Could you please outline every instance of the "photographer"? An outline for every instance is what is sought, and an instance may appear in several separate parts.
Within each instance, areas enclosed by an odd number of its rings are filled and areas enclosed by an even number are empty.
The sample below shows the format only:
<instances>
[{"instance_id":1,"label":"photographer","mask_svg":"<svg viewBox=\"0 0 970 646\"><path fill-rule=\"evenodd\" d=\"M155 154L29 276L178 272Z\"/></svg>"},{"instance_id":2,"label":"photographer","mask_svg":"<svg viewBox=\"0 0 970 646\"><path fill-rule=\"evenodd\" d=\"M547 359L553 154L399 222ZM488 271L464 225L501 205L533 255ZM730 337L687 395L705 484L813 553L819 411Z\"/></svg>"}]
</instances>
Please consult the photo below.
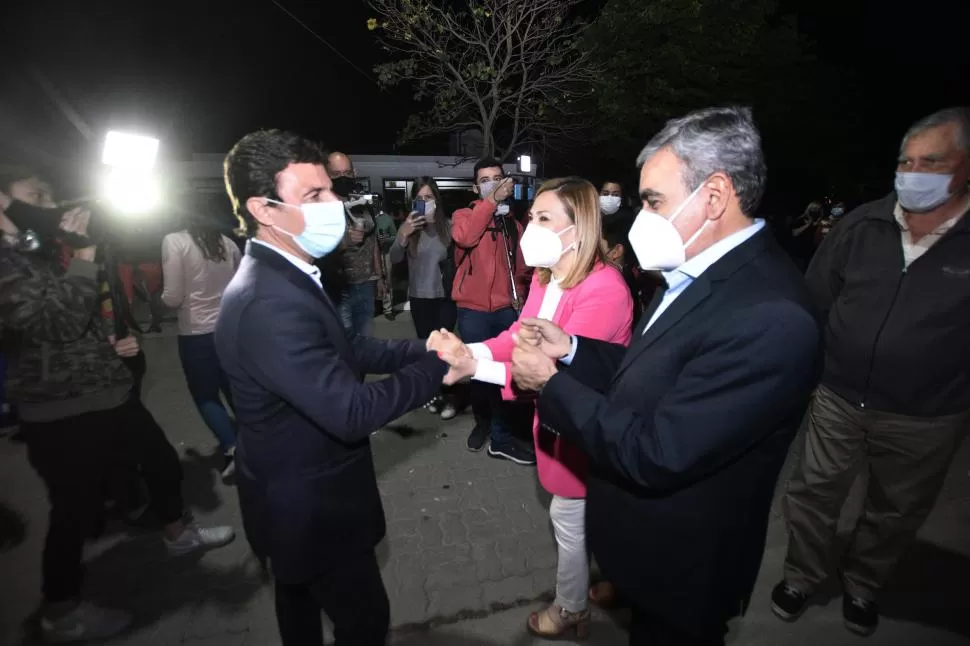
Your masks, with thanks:
<instances>
[{"instance_id":1,"label":"photographer","mask_svg":"<svg viewBox=\"0 0 970 646\"><path fill-rule=\"evenodd\" d=\"M234 536L231 527L200 529L184 522L180 485L182 473L177 454L149 412L132 393L135 380L122 359L139 353L136 338L111 339L98 310L101 298L96 246L87 237L91 214L82 209L41 208L13 198L26 197L25 192L45 192L38 201L44 206L54 206L49 187L33 173L7 169L0 177L0 328L20 335L16 356L13 400L17 402L29 461L47 487L51 510L42 564L44 602L40 626L47 641L102 639L122 631L130 621L126 613L102 609L80 601L83 543L98 532L104 508L105 480L121 465L139 465L151 496L153 510L163 526L167 551L176 555L227 544ZM62 268L60 254L68 256L66 270ZM57 238L71 244L59 250Z\"/></svg>"},{"instance_id":2,"label":"photographer","mask_svg":"<svg viewBox=\"0 0 970 646\"><path fill-rule=\"evenodd\" d=\"M355 199L357 190L356 173L349 157L342 153L336 152L328 155L327 170L333 184L333 191L346 205L348 223L347 232L341 252L347 283L339 305L339 309L344 326L347 330L363 336L371 336L373 332L373 321L375 314L376 285L380 277L375 219L370 206L362 199Z\"/></svg>"},{"instance_id":3,"label":"photographer","mask_svg":"<svg viewBox=\"0 0 970 646\"><path fill-rule=\"evenodd\" d=\"M512 214L509 202L514 190L514 180L506 176L499 160L486 158L477 162L474 168L474 190L480 198L467 207L456 211L452 219L452 238L455 244L454 261L456 268L451 295L458 307L457 324L460 336L465 343L481 342L500 334L515 322L528 290L531 275L518 244L524 229ZM512 428L517 417L514 404L502 402L498 389L490 384L472 383L470 392L476 424L465 443L469 451L478 452L488 447L488 456L525 465L536 464L532 448L513 433Z\"/></svg>"}]
</instances>

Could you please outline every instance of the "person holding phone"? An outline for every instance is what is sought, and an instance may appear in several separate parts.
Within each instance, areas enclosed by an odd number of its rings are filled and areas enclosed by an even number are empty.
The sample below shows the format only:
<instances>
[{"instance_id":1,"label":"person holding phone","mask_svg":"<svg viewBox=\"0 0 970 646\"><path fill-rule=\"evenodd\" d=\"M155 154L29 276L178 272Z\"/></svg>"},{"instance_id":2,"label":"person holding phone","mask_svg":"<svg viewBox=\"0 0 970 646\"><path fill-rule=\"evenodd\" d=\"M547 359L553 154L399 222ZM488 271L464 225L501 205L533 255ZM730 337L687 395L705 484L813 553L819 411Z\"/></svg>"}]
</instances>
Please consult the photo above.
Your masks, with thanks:
<instances>
[{"instance_id":1,"label":"person holding phone","mask_svg":"<svg viewBox=\"0 0 970 646\"><path fill-rule=\"evenodd\" d=\"M440 264L445 258L451 242L451 226L449 220L439 211L441 203L440 192L433 178L425 176L414 180L411 193L412 211L398 231L389 252L392 263L397 264L407 259L409 281L408 290L411 314L418 339L427 339L432 331L442 329L454 330L457 318L457 308L450 294L446 293L443 284ZM427 409L446 420L455 417L457 410L455 399L446 386L441 394L428 403Z\"/></svg>"}]
</instances>

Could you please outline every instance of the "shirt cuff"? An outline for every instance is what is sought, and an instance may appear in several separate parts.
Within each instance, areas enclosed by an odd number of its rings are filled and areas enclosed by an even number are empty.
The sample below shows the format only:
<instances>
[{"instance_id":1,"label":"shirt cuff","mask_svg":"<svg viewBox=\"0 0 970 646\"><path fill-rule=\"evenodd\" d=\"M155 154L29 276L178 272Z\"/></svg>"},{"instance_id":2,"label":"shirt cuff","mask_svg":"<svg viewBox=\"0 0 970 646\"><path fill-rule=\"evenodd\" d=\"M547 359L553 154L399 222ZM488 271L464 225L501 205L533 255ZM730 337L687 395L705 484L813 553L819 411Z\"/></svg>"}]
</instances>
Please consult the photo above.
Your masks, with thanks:
<instances>
[{"instance_id":1,"label":"shirt cuff","mask_svg":"<svg viewBox=\"0 0 970 646\"><path fill-rule=\"evenodd\" d=\"M569 353L565 356L560 359L559 362L567 366L571 365L574 358L578 349L578 337L572 334L571 339L571 349Z\"/></svg>"},{"instance_id":2,"label":"shirt cuff","mask_svg":"<svg viewBox=\"0 0 970 646\"><path fill-rule=\"evenodd\" d=\"M485 358L477 359L477 366L476 371L472 378L477 381L488 383L500 386L506 386L507 377L505 364Z\"/></svg>"},{"instance_id":3,"label":"shirt cuff","mask_svg":"<svg viewBox=\"0 0 970 646\"><path fill-rule=\"evenodd\" d=\"M492 360L493 356L488 346L483 343L470 343L472 344L467 344L469 349L472 353L473 357L478 360ZM504 386L504 379L503 384Z\"/></svg>"}]
</instances>

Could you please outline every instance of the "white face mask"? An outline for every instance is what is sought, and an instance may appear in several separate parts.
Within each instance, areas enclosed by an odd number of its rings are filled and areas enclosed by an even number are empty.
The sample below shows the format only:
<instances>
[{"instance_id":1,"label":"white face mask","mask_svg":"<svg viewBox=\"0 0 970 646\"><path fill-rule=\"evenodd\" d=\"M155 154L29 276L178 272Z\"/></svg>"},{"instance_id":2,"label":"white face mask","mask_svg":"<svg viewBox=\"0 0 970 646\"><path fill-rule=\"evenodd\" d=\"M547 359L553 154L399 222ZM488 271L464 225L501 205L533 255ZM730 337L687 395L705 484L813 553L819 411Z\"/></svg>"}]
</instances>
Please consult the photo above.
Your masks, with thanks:
<instances>
[{"instance_id":1,"label":"white face mask","mask_svg":"<svg viewBox=\"0 0 970 646\"><path fill-rule=\"evenodd\" d=\"M272 227L292 238L297 245L312 258L321 258L334 250L342 241L346 228L346 214L344 204L338 201L306 203L298 206L266 198L268 202L272 202L287 207L298 208L302 211L304 219L304 230L301 234L296 235L277 226Z\"/></svg>"},{"instance_id":2,"label":"white face mask","mask_svg":"<svg viewBox=\"0 0 970 646\"><path fill-rule=\"evenodd\" d=\"M670 271L679 267L686 262L686 250L701 234L710 222L706 220L700 229L689 238L685 243L672 223L697 195L704 184L702 182L674 212L669 219L657 213L644 209L640 211L629 232L629 240L641 268L648 270Z\"/></svg>"},{"instance_id":3,"label":"white face mask","mask_svg":"<svg viewBox=\"0 0 970 646\"><path fill-rule=\"evenodd\" d=\"M429 199L425 201L425 209L424 216L428 222L433 222L436 210L436 201L433 199Z\"/></svg>"},{"instance_id":4,"label":"white face mask","mask_svg":"<svg viewBox=\"0 0 970 646\"><path fill-rule=\"evenodd\" d=\"M895 182L895 188L900 205L908 212L917 213L924 213L934 210L949 200L951 195L949 188L953 180L953 175L921 172L897 172Z\"/></svg>"},{"instance_id":5,"label":"white face mask","mask_svg":"<svg viewBox=\"0 0 970 646\"><path fill-rule=\"evenodd\" d=\"M599 198L601 211L606 215L611 215L616 213L619 209L623 199L619 196L600 196Z\"/></svg>"},{"instance_id":6,"label":"white face mask","mask_svg":"<svg viewBox=\"0 0 970 646\"><path fill-rule=\"evenodd\" d=\"M575 242L564 248L560 237L575 226L570 225L558 233L535 224L530 224L526 229L520 241L520 247L522 251L524 260L527 266L539 268L552 268L566 252L575 247Z\"/></svg>"}]
</instances>

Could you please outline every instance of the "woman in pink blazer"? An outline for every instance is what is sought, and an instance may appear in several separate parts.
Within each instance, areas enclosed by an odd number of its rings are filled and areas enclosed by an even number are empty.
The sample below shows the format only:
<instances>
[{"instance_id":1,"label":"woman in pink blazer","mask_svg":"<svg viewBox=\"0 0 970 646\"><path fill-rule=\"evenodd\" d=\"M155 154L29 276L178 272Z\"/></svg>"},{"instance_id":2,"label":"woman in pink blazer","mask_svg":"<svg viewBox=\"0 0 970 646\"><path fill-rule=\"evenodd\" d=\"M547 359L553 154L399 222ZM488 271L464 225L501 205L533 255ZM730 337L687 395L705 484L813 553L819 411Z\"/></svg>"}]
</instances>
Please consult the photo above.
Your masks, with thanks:
<instances>
[{"instance_id":1,"label":"woman in pink blazer","mask_svg":"<svg viewBox=\"0 0 970 646\"><path fill-rule=\"evenodd\" d=\"M548 318L569 333L626 345L631 338L632 304L631 294L620 272L606 262L601 235L601 218L597 191L589 182L576 178L550 180L540 188L530 211L530 222L520 242L526 264L537 269L521 317ZM544 488L554 496L549 510L559 550L556 600L548 608L530 615L527 628L535 635L555 638L572 629L579 638L588 634L589 618L587 599L589 572L585 535L585 481L587 466L585 455L558 437L541 429L537 414L533 426L539 479ZM464 346L456 337L444 331L433 333L427 347L440 351L455 368L473 379L499 385L506 399L527 395L513 391L510 366L515 334L520 326L517 321L511 328L489 341Z\"/></svg>"}]
</instances>

